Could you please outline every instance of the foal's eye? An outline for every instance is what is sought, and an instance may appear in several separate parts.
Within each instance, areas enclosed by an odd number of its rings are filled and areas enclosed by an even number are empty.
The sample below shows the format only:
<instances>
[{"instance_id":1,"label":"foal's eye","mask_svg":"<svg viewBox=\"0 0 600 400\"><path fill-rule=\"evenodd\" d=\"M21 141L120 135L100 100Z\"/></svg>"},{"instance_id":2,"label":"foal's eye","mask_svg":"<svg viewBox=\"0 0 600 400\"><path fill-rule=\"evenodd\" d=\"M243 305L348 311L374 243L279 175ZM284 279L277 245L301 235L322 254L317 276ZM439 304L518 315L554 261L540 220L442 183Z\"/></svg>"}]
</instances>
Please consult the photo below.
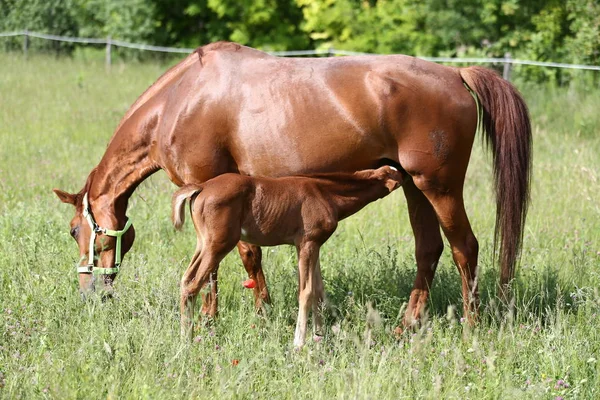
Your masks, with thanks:
<instances>
[{"instance_id":1,"label":"foal's eye","mask_svg":"<svg viewBox=\"0 0 600 400\"><path fill-rule=\"evenodd\" d=\"M79 231L79 227L77 226L75 227L73 227L70 232L71 236L76 239L78 235Z\"/></svg>"}]
</instances>

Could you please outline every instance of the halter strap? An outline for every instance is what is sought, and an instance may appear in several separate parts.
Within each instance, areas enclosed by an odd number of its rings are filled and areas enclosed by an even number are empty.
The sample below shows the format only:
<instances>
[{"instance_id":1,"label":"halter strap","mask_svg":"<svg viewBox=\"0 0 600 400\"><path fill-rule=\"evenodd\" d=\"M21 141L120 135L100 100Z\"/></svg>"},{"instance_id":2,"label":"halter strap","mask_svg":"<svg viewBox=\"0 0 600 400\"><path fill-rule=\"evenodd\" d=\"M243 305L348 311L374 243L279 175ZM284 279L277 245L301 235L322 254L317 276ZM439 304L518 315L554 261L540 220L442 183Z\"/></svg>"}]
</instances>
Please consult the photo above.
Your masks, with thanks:
<instances>
[{"instance_id":1,"label":"halter strap","mask_svg":"<svg viewBox=\"0 0 600 400\"><path fill-rule=\"evenodd\" d=\"M113 230L101 227L96 222L91 213L88 198L88 193L86 192L83 199L83 216L89 224L91 231L88 254L88 264L84 266L77 266L77 273L92 273L96 275L107 275L119 273L121 262L122 237L132 225L131 219L128 219L123 230ZM102 234L116 238L115 259L115 263L113 268L99 268L94 266L94 260L96 255L95 246L95 241L98 234Z\"/></svg>"}]
</instances>

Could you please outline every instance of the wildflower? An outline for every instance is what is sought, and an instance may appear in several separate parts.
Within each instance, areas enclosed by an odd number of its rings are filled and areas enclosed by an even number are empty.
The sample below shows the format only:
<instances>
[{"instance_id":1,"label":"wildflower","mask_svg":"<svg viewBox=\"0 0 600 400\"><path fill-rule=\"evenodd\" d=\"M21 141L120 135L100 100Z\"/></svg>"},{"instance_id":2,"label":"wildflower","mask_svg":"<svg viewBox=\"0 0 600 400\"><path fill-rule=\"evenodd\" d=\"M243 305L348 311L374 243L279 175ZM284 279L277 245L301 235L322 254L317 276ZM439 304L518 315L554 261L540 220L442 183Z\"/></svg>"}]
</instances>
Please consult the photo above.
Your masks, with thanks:
<instances>
[{"instance_id":1,"label":"wildflower","mask_svg":"<svg viewBox=\"0 0 600 400\"><path fill-rule=\"evenodd\" d=\"M239 364L239 360L237 359L233 359L232 361L232 365L235 366L237 366Z\"/></svg>"},{"instance_id":2,"label":"wildflower","mask_svg":"<svg viewBox=\"0 0 600 400\"><path fill-rule=\"evenodd\" d=\"M460 318L460 323L464 323L465 322L465 318L463 317Z\"/></svg>"},{"instance_id":3,"label":"wildflower","mask_svg":"<svg viewBox=\"0 0 600 400\"><path fill-rule=\"evenodd\" d=\"M216 351L220 350L220 347L217 343L215 346L215 350L218 350Z\"/></svg>"},{"instance_id":4,"label":"wildflower","mask_svg":"<svg viewBox=\"0 0 600 400\"><path fill-rule=\"evenodd\" d=\"M245 288L250 289L255 288L256 286L256 282L255 280L250 278L250 279L245 280L242 284Z\"/></svg>"},{"instance_id":5,"label":"wildflower","mask_svg":"<svg viewBox=\"0 0 600 400\"><path fill-rule=\"evenodd\" d=\"M558 379L556 383L554 388L556 389L567 388L569 387L569 384L565 381L562 379Z\"/></svg>"},{"instance_id":6,"label":"wildflower","mask_svg":"<svg viewBox=\"0 0 600 400\"><path fill-rule=\"evenodd\" d=\"M199 336L197 336L192 340L196 343L202 342L200 341L202 340L201 336L197 335Z\"/></svg>"}]
</instances>

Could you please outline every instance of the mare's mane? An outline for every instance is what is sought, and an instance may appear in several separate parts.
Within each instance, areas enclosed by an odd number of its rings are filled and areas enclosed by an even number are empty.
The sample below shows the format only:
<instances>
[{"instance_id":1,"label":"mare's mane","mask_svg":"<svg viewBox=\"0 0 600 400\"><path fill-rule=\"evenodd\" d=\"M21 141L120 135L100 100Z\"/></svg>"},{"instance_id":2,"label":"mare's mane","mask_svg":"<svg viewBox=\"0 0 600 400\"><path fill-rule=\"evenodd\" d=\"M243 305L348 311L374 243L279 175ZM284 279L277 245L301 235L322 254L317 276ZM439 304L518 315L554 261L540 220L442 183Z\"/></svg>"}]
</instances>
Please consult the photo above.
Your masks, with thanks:
<instances>
[{"instance_id":1,"label":"mare's mane","mask_svg":"<svg viewBox=\"0 0 600 400\"><path fill-rule=\"evenodd\" d=\"M186 57L185 59L172 67L163 74L150 86L142 93L128 110L115 129L115 133L119 131L119 130L126 120L134 114L137 110L157 93L161 89L170 82L172 78L178 74L183 69L188 67L193 63L195 52Z\"/></svg>"}]
</instances>

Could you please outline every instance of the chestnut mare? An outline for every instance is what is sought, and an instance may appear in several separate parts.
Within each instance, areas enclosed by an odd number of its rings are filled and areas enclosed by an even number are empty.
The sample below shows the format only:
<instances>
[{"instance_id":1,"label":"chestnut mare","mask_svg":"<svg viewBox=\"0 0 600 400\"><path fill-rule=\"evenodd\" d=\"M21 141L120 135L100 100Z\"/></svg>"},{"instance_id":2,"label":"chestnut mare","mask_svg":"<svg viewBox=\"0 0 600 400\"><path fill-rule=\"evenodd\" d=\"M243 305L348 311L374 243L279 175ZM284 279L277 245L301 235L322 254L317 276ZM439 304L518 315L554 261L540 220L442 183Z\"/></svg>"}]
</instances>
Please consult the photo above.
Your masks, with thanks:
<instances>
[{"instance_id":1,"label":"chestnut mare","mask_svg":"<svg viewBox=\"0 0 600 400\"><path fill-rule=\"evenodd\" d=\"M416 244L417 274L403 323L410 326L423 312L443 245L440 226L448 240L462 280L464 315L471 323L477 315L478 293L477 281L478 245L463 205L463 185L476 130L481 125L493 156L496 199L496 234L500 248L501 287L506 289L518 258L528 204L531 163L531 130L527 107L517 90L493 71L480 67L454 68L402 55L296 59L276 57L238 44L218 42L200 48L164 74L133 104L118 126L99 164L91 171L82 190L77 195L55 190L61 201L76 206L71 230L85 264L78 269L80 287L83 291L92 289L92 269L108 288L115 277L121 257L130 249L135 237L133 226L125 231L128 200L139 183L162 168L176 185L199 184L226 172L273 177L322 172L356 171L391 164L411 175L403 185ZM254 293L257 305L270 300L261 266L261 248L240 242L238 246L247 274L258 283Z\"/></svg>"},{"instance_id":2,"label":"chestnut mare","mask_svg":"<svg viewBox=\"0 0 600 400\"><path fill-rule=\"evenodd\" d=\"M304 346L309 307L313 309L313 327L315 335L322 336L322 322L319 306L324 299L324 291L320 268L319 257L320 248L336 230L339 221L352 215L370 203L385 196L402 184L405 176L394 167L384 166L376 170L359 171L354 173L336 173L274 178L252 177L229 173L221 175L199 185L186 185L173 195L173 221L176 228L180 229L184 221L184 205L188 199L197 236L197 248L190 264L184 274L181 283L181 336L192 338L194 306L197 294L207 284L216 290L217 281L214 277L221 261L236 245L240 239L258 246L272 246L284 244L296 245L298 257L299 290L298 294L299 308L293 346L300 347Z\"/></svg>"}]
</instances>

